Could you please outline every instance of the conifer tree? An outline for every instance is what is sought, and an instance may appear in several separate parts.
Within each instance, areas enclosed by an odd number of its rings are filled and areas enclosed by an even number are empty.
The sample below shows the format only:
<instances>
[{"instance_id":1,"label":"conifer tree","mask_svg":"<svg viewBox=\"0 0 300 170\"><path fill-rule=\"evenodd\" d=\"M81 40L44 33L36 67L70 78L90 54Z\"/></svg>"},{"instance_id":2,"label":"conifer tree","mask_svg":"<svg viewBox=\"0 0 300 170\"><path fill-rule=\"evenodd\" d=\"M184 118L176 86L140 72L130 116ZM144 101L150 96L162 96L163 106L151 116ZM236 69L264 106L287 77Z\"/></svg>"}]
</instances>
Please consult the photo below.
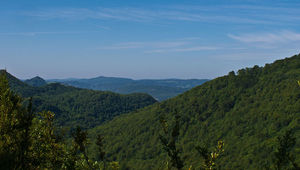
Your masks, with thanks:
<instances>
[{"instance_id":1,"label":"conifer tree","mask_svg":"<svg viewBox=\"0 0 300 170\"><path fill-rule=\"evenodd\" d=\"M292 168L292 169L299 170L300 168L295 161L295 155L291 154L293 153L291 152L296 143L296 139L293 135L292 130L287 130L284 135L278 137L277 140L278 144L277 145L276 151L274 154L275 160L274 158L275 169L279 170L283 169L287 169L290 165Z\"/></svg>"},{"instance_id":2,"label":"conifer tree","mask_svg":"<svg viewBox=\"0 0 300 170\"><path fill-rule=\"evenodd\" d=\"M22 104L23 100L17 95L12 92L9 88L8 80L6 79L5 75L0 75L0 166L9 169L17 169L24 168L28 169L30 165L29 154L28 156L29 148L31 143L29 133L33 118L33 115L31 109L31 102L30 100L27 110Z\"/></svg>"},{"instance_id":3,"label":"conifer tree","mask_svg":"<svg viewBox=\"0 0 300 170\"><path fill-rule=\"evenodd\" d=\"M159 138L163 146L163 148L167 153L170 159L171 165L172 166L177 169L180 170L184 167L184 163L181 157L180 156L181 151L178 148L177 143L179 135L180 125L180 117L176 112L175 117L175 124L169 133L169 128L167 122L163 116L161 116L160 121L161 124L163 129L164 135L159 134Z\"/></svg>"}]
</instances>

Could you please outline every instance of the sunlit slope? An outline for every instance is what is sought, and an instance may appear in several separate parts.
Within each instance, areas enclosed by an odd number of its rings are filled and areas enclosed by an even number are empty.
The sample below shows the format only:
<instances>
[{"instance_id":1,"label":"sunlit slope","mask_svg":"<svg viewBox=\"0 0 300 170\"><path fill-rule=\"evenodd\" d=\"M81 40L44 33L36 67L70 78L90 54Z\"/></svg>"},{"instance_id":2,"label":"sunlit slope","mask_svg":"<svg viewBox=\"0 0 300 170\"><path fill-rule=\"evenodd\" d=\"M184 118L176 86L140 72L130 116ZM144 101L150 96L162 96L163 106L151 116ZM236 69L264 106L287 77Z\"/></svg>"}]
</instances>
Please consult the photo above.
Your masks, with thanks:
<instances>
[{"instance_id":1,"label":"sunlit slope","mask_svg":"<svg viewBox=\"0 0 300 170\"><path fill-rule=\"evenodd\" d=\"M218 163L223 169L262 169L272 163L272 155L275 150L276 138L288 129L292 129L298 141L293 151L297 156L297 161L299 164L300 146L299 138L300 136L300 87L297 82L300 78L300 54L292 57L277 61L272 64L267 64L263 67L254 66L253 68L240 69L236 75L233 71L226 76L224 76L210 81L170 100L150 106L136 112L120 116L109 122L91 130L90 135L94 137L96 133L100 133L105 136L107 157L120 162L123 167L128 167L131 169L155 169L162 168L167 160L167 156L160 143L158 136L161 131L159 120L160 115L165 114L168 120L173 119L175 111L181 116L180 145L183 152L181 155L185 161L186 167L192 166L197 168L202 163L200 157L194 147L199 144L206 144L210 147L214 147L219 139L225 141L225 153ZM169 120L169 126L171 127L171 123Z\"/></svg>"}]
</instances>

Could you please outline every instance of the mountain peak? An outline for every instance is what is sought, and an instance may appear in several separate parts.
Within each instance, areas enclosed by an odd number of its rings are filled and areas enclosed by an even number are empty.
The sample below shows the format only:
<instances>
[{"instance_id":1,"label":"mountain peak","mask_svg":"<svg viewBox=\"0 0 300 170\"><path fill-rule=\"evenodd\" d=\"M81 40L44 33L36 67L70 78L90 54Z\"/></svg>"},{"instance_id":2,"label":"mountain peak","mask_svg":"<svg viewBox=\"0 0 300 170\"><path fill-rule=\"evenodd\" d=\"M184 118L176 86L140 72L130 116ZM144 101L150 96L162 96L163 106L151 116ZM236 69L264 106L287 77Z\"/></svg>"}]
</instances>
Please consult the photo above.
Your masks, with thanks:
<instances>
[{"instance_id":1,"label":"mountain peak","mask_svg":"<svg viewBox=\"0 0 300 170\"><path fill-rule=\"evenodd\" d=\"M47 82L42 78L38 76L35 77L31 79L30 79L23 81L29 85L36 87L39 87L47 84Z\"/></svg>"}]
</instances>

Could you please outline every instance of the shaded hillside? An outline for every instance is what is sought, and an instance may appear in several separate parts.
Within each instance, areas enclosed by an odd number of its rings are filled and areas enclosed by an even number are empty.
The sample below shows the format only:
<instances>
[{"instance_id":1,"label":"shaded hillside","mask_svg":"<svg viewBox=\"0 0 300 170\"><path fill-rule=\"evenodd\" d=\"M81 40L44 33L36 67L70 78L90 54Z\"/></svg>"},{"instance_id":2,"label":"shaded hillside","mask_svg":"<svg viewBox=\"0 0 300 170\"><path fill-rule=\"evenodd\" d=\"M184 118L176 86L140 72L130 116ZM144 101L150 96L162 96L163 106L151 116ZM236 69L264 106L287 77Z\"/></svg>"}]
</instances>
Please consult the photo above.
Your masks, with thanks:
<instances>
[{"instance_id":1,"label":"shaded hillside","mask_svg":"<svg viewBox=\"0 0 300 170\"><path fill-rule=\"evenodd\" d=\"M296 147L292 151L296 156L296 162L300 165L300 144L299 140L300 136L300 88L296 81L300 79L300 54L292 57L277 61L272 64L266 64L264 68L256 66L252 68L241 69L237 73L231 72L227 75L210 81L170 100L147 107L141 110L117 117L113 120L91 130L89 135L94 136L95 133L102 133L105 137L105 144L108 158L114 160L120 161L123 167L128 167L131 169L158 169L164 167L167 160L167 156L160 143L158 136L162 131L159 122L159 117L165 114L171 128L171 119L174 119L174 113L177 112L181 117L179 145L182 149L183 153L181 155L185 161L186 168L192 165L195 169L199 168L201 161L200 156L195 149L198 144L206 145L210 148L216 145L218 140L223 140L225 143L225 153L217 163L224 169L263 169L271 165L273 157L272 156L275 151L275 143L277 136L282 135L286 129L292 129L297 141Z\"/></svg>"},{"instance_id":2,"label":"shaded hillside","mask_svg":"<svg viewBox=\"0 0 300 170\"><path fill-rule=\"evenodd\" d=\"M57 125L67 127L75 127L79 125L84 128L90 128L99 125L105 121L109 120L118 115L139 109L157 102L150 95L139 93L127 95L122 95L114 93L83 89L62 85L58 83L52 83L39 87L32 87L14 77L8 73L2 71L0 72L6 74L12 89L13 90L24 97L33 97L33 102L34 106L37 111L48 110L54 112L56 115L56 121Z\"/></svg>"},{"instance_id":3,"label":"shaded hillside","mask_svg":"<svg viewBox=\"0 0 300 170\"><path fill-rule=\"evenodd\" d=\"M29 85L36 87L39 87L47 84L47 82L45 80L38 76L35 77L31 79L25 80L24 82Z\"/></svg>"},{"instance_id":4,"label":"shaded hillside","mask_svg":"<svg viewBox=\"0 0 300 170\"><path fill-rule=\"evenodd\" d=\"M0 74L5 74L8 80L9 80L9 84L10 88L14 90L16 92L21 94L25 96L29 95L33 92L35 88L21 81L7 72L6 70L0 70Z\"/></svg>"},{"instance_id":5,"label":"shaded hillside","mask_svg":"<svg viewBox=\"0 0 300 170\"><path fill-rule=\"evenodd\" d=\"M104 77L100 76L102 77L98 77L90 79L66 79L58 80L60 79L53 80L49 80L49 82L59 82L64 84L82 88L92 89L96 90L111 91L123 94L137 93L146 93L151 95L155 98L160 101L173 97L186 91L194 87L202 84L209 80L205 79L192 79L186 80L176 79L148 80L135 80L124 78Z\"/></svg>"}]
</instances>

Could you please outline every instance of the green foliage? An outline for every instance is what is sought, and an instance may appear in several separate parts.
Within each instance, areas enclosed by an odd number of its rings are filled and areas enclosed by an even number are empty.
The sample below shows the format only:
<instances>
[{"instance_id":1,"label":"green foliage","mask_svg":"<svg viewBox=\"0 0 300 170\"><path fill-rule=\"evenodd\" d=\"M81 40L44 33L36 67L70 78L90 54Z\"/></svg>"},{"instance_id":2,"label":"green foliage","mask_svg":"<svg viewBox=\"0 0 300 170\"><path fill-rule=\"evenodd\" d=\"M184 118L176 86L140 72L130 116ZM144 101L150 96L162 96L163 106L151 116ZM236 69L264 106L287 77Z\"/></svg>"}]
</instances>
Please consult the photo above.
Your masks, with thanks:
<instances>
[{"instance_id":1,"label":"green foliage","mask_svg":"<svg viewBox=\"0 0 300 170\"><path fill-rule=\"evenodd\" d=\"M74 91L57 94L53 95L43 94L39 96L35 96L34 104L38 106L38 110L50 110L56 113L57 117L57 121L58 125L63 126L69 126L73 127L79 125L83 127L84 129L93 127L113 118L121 114L127 113L131 111L136 110L143 107L154 103L155 101L152 97L142 94L120 95L114 93L106 92L101 92L89 90L74 90Z\"/></svg>"},{"instance_id":2,"label":"green foliage","mask_svg":"<svg viewBox=\"0 0 300 170\"><path fill-rule=\"evenodd\" d=\"M196 149L201 156L204 160L204 164L202 165L204 169L209 170L216 169L217 165L216 164L216 160L223 154L224 150L224 142L222 141L218 141L218 145L217 146L214 150L215 151L209 152L207 148L202 146L197 146Z\"/></svg>"},{"instance_id":3,"label":"green foliage","mask_svg":"<svg viewBox=\"0 0 300 170\"><path fill-rule=\"evenodd\" d=\"M55 128L53 124L54 116L53 112L44 112L46 111L38 113L34 118L32 122L32 126L30 128L30 137L31 142L30 149L27 151L31 161L30 165L30 169L36 169L34 168L43 169L58 169L62 167L64 163L64 156L66 152L64 145L55 134Z\"/></svg>"},{"instance_id":4,"label":"green foliage","mask_svg":"<svg viewBox=\"0 0 300 170\"><path fill-rule=\"evenodd\" d=\"M39 169L48 168L55 169L63 163L60 161L61 157L62 145L58 144L54 135L54 128L52 124L54 114L48 112L40 113L40 119L31 111L31 99L26 109L21 102L23 102L22 98L10 91L7 80L4 75L0 75L0 146L0 167L7 169Z\"/></svg>"},{"instance_id":5,"label":"green foliage","mask_svg":"<svg viewBox=\"0 0 300 170\"><path fill-rule=\"evenodd\" d=\"M72 146L68 147L60 138L54 125L54 113L45 111L36 113L32 112L32 106L31 99L29 100L27 108L24 107L22 98L15 94L9 89L9 85L5 75L1 74L0 77L0 169L70 169L74 170L93 169L118 170L119 166L118 162L107 162L108 166L102 163L89 159L88 157L86 148L88 144L87 132L77 128L73 134L74 141ZM97 143L99 147L103 147L102 142L103 138L99 136ZM99 148L100 154L104 158L103 151Z\"/></svg>"},{"instance_id":6,"label":"green foliage","mask_svg":"<svg viewBox=\"0 0 300 170\"><path fill-rule=\"evenodd\" d=\"M86 150L87 140L87 132L83 131L82 131L80 127L77 127L75 132L73 134L74 142L75 146L74 148L82 153L87 164L89 168L90 169L94 169L90 162L88 157L87 154Z\"/></svg>"},{"instance_id":7,"label":"green foliage","mask_svg":"<svg viewBox=\"0 0 300 170\"><path fill-rule=\"evenodd\" d=\"M0 163L0 167L5 167L9 169L18 169L21 167L28 167L28 156L25 152L29 150L29 146L31 142L29 138L29 128L31 124L33 117L31 110L31 105L28 106L28 110L21 105L22 99L18 96L12 93L9 89L8 81L6 79L4 75L0 75L0 158L1 162Z\"/></svg>"},{"instance_id":8,"label":"green foliage","mask_svg":"<svg viewBox=\"0 0 300 170\"><path fill-rule=\"evenodd\" d=\"M97 147L98 145L98 155L99 153L98 158L98 160L103 161L105 161L105 152L103 148L104 148L104 143L103 145L104 139L104 137L102 135L98 134L97 136L96 143Z\"/></svg>"},{"instance_id":9,"label":"green foliage","mask_svg":"<svg viewBox=\"0 0 300 170\"><path fill-rule=\"evenodd\" d=\"M295 157L291 152L294 147L296 143L296 139L293 135L291 130L287 130L283 136L280 136L277 138L278 144L276 151L274 154L275 158L274 162L275 166L275 169L279 169L277 170L284 169L291 169L290 165L291 166L296 170L300 168L295 161Z\"/></svg>"},{"instance_id":10,"label":"green foliage","mask_svg":"<svg viewBox=\"0 0 300 170\"><path fill-rule=\"evenodd\" d=\"M79 126L83 127L85 129L93 127L113 118L116 116L135 110L154 103L155 101L150 95L141 94L121 95L109 92L103 92L88 90L80 90L76 89L69 92L64 92L60 94L56 94L52 95L48 93L41 94L37 96L34 96L34 104L38 110L49 110L55 112L57 116L57 124L61 126L66 126L70 127Z\"/></svg>"},{"instance_id":11,"label":"green foliage","mask_svg":"<svg viewBox=\"0 0 300 170\"><path fill-rule=\"evenodd\" d=\"M122 95L110 92L106 92L83 89L81 89L69 86L65 86L57 83L48 84L41 87L33 87L26 84L17 79L8 73L3 71L0 71L7 76L12 90L24 97L33 97L33 107L35 111L40 112L45 110L50 111L55 113L56 117L54 122L57 127L61 126L68 129L72 129L73 127L80 126L84 129L91 128L104 122L110 120L119 115L143 108L156 102L154 98L146 94L138 94Z\"/></svg>"},{"instance_id":12,"label":"green foliage","mask_svg":"<svg viewBox=\"0 0 300 170\"><path fill-rule=\"evenodd\" d=\"M179 155L180 154L180 150L176 144L178 140L179 133L180 127L180 116L176 115L175 116L175 124L171 131L172 132L169 132L168 127L166 120L162 117L160 118L160 122L162 126L164 133L163 135L159 135L159 138L163 146L163 149L167 152L170 159L171 165L179 170L180 170L184 167L184 163L182 159Z\"/></svg>"},{"instance_id":13,"label":"green foliage","mask_svg":"<svg viewBox=\"0 0 300 170\"><path fill-rule=\"evenodd\" d=\"M226 141L224 148L225 152L217 161L218 165L225 169L262 169L272 164L272 156L276 151L275 147L278 136L288 129L293 129L296 140L300 138L300 88L297 83L300 78L300 54L290 58L279 60L271 64L266 64L264 68L256 66L252 68L241 69L236 75L232 71L229 75L217 78L174 98L125 115L121 115L111 121L90 130L89 133L92 137L99 132L106 137L105 148L107 158L120 162L121 168L123 164L131 169L160 169L165 166L164 160L168 157L167 153L162 150L159 137L160 125L159 121L162 114L166 115L164 120L169 121L174 117L174 110L177 110L178 114L181 118L180 131L177 143L182 149L181 157L185 160L185 169L191 167L197 167L201 161L195 147L200 141L207 144L208 151L213 149L218 140ZM300 143L297 141L291 154L295 155L295 163L300 164ZM96 155L91 152L91 156Z\"/></svg>"},{"instance_id":14,"label":"green foliage","mask_svg":"<svg viewBox=\"0 0 300 170\"><path fill-rule=\"evenodd\" d=\"M207 144L206 148L201 147L197 148L205 163L205 168L240 169L261 169L272 166L272 158L274 158L274 167L278 169L292 168L297 169L300 161L300 144L296 141L300 136L300 112L300 88L295 80L300 80L300 54L262 67L256 67L239 70L237 74L230 72L228 76L217 78L172 99L137 110L139 104L126 103L122 98L127 96L92 91L63 86L59 84L50 84L42 87L36 88L23 84L13 77L8 76L9 82L2 75L0 78L0 167L6 169L160 169L165 166L164 159L169 156L173 167L185 169L192 167L199 167L201 161L194 145L200 141ZM84 113L81 106L93 109L98 102L104 109L103 113L109 113L106 118L102 113L97 118L101 119L101 123L119 115L111 121L88 131L94 142L89 142L87 132L80 129L76 129L72 145L65 144L57 135L56 124L65 125L62 120L66 120L69 126L76 126L80 122L84 122L98 114L79 114ZM54 114L50 112L33 112L30 100L24 100L9 89L9 83L13 84L12 88L26 97L32 95L39 100L33 100L33 106L47 106L58 111L58 121L54 122ZM129 114L118 115L124 108L136 108ZM221 142L216 149L213 143L222 139L227 142L225 146ZM159 136L160 121L164 128L164 135ZM171 122L175 116L175 126L167 126L166 122ZM284 136L280 136L289 129L293 129L293 134L288 131ZM161 150L161 141L167 153ZM100 131L105 140L101 137L96 138ZM184 168L181 164L179 160L184 160ZM72 107L72 111L62 112ZM85 126L93 128L96 124ZM160 119L161 115L165 115L164 119ZM110 117L111 113L117 113ZM180 147L180 157L178 146ZM100 159L102 154L104 159Z\"/></svg>"}]
</instances>

